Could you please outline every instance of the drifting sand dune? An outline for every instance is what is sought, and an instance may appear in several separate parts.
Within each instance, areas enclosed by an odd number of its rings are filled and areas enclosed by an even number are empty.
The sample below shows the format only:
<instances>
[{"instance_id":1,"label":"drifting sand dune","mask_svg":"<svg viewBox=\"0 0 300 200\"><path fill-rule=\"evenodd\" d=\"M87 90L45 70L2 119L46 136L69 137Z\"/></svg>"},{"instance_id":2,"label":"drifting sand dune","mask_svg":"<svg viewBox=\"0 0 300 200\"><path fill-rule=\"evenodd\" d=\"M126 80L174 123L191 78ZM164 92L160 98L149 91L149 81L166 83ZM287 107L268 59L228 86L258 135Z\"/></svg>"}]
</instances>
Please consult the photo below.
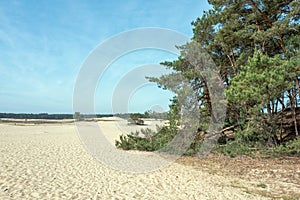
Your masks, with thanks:
<instances>
[{"instance_id":1,"label":"drifting sand dune","mask_svg":"<svg viewBox=\"0 0 300 200\"><path fill-rule=\"evenodd\" d=\"M173 163L167 167L151 173L133 174L114 170L96 161L86 150L81 143L74 124L41 124L33 126L18 126L6 124L0 124L0 199L169 199L265 199L265 197L261 197L254 194L250 194L237 187L232 187L232 180L227 180L220 176L209 174L188 166ZM100 128L102 127L102 131L117 130L116 125L112 122L99 122ZM121 132L106 133L112 142Z\"/></svg>"}]
</instances>

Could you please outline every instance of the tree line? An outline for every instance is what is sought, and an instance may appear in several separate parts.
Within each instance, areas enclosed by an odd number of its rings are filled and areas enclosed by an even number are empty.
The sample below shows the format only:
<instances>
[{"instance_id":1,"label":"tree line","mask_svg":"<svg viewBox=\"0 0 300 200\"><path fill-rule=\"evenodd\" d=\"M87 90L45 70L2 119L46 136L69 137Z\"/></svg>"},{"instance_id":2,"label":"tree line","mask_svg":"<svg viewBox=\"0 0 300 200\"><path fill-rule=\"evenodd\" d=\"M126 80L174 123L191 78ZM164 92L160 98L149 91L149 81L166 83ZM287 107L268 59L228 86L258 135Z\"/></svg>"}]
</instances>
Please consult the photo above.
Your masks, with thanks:
<instances>
[{"instance_id":1,"label":"tree line","mask_svg":"<svg viewBox=\"0 0 300 200\"><path fill-rule=\"evenodd\" d=\"M24 119L47 119L51 120L51 119L55 120L68 119L75 119L75 114L57 114L39 113L0 113L0 118L5 118ZM81 114L78 112L76 113L79 115L81 115L81 117L88 118L92 118L96 116L97 118L106 117L111 117L114 115L110 114L98 114L94 115L90 114Z\"/></svg>"},{"instance_id":2,"label":"tree line","mask_svg":"<svg viewBox=\"0 0 300 200\"><path fill-rule=\"evenodd\" d=\"M243 0L238 1L224 0L208 0L213 8L204 12L202 16L192 22L193 30L192 42L179 47L181 53L177 60L160 63L179 74L189 81L197 98L199 106L199 111L201 118L199 122L199 132L205 132L208 128L209 124L217 118L216 114L213 110L212 90L207 79L199 69L205 69L208 62L202 62L207 58L200 55L201 51L205 52L210 56L217 68L219 74L216 80L224 92L224 97L226 101L226 115L224 128L233 127L234 141L226 141L227 150L239 149L260 149L271 148L286 144L298 138L300 130L300 55L299 51L300 39L300 0ZM149 80L157 83L159 87L173 91L177 94L171 101L169 117L171 127L169 131L164 130L166 134L173 134L172 130L180 123L180 109L182 101L179 97L184 89L181 82L170 81L174 73L157 78L150 77ZM192 53L191 48L192 43L196 43L201 47L198 57L193 57L196 61L192 63L189 57ZM165 144L171 141L166 139ZM153 137L148 140L153 142Z\"/></svg>"}]
</instances>

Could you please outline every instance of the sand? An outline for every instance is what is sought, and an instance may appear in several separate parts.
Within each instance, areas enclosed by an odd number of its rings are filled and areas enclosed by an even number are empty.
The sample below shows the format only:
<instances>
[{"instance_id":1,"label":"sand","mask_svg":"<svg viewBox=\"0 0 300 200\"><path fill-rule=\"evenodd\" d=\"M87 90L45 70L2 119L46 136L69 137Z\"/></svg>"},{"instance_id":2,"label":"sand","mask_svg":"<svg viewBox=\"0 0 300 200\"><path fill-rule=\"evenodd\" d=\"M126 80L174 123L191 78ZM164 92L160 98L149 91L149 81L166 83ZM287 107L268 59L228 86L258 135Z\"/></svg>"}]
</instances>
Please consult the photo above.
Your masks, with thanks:
<instances>
[{"instance_id":1,"label":"sand","mask_svg":"<svg viewBox=\"0 0 300 200\"><path fill-rule=\"evenodd\" d=\"M75 125L71 123L67 124L44 124L28 125L0 124L0 199L169 199L267 199L267 198L254 193L249 192L241 187L232 186L232 180L223 177L219 175L214 175L192 167L174 162L168 166L154 172L134 174L115 170L99 162L89 153L81 142ZM102 121L98 123L102 131L106 133L109 141L113 142L123 131L117 132L116 122L110 121Z\"/></svg>"}]
</instances>

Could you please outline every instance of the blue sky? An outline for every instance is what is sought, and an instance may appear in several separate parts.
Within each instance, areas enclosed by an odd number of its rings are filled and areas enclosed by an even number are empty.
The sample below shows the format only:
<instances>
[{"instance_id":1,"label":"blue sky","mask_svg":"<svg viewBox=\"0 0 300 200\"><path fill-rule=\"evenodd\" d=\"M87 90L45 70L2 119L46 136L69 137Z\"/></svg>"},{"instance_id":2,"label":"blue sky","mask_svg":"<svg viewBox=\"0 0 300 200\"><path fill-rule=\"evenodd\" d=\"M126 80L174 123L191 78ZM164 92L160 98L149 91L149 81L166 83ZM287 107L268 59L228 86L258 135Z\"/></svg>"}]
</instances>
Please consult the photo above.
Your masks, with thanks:
<instances>
[{"instance_id":1,"label":"blue sky","mask_svg":"<svg viewBox=\"0 0 300 200\"><path fill-rule=\"evenodd\" d=\"M73 113L72 102L74 85L82 64L92 50L109 38L122 32L141 27L160 27L174 30L192 38L192 27L190 23L202 14L203 10L208 10L209 6L206 1L186 0L158 0L154 1L138 0L117 0L113 1L103 0L72 0L68 1L24 0L20 1L14 0L1 0L0 6L0 112L31 113L39 113L43 112L54 113ZM131 70L139 66L151 63L158 63L162 61L175 59L176 55L170 53L154 50L146 50L141 52L131 53L115 61L104 73L95 92L95 113L112 113L111 101L114 89L122 77ZM169 92L156 88L155 85L148 84L140 87L138 91L132 91L129 108L130 112L137 111L142 112L158 105L167 110L168 100L173 96ZM120 70L116 73L114 66L123 65L126 70Z\"/></svg>"}]
</instances>

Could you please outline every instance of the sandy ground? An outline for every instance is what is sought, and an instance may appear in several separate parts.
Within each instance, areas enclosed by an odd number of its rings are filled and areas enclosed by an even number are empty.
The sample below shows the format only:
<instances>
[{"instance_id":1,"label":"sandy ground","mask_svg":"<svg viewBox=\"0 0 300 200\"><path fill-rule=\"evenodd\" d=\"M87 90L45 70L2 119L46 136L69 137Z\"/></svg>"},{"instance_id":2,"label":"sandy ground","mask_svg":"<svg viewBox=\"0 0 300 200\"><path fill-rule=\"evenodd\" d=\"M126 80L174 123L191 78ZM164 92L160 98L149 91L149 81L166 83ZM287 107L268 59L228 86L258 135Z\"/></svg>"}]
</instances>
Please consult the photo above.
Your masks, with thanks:
<instances>
[{"instance_id":1,"label":"sandy ground","mask_svg":"<svg viewBox=\"0 0 300 200\"><path fill-rule=\"evenodd\" d=\"M222 174L214 174L195 166L180 162L176 162L164 168L153 172L136 174L132 173L127 173L112 169L100 163L86 150L82 144L75 125L70 124L44 124L30 125L0 124L0 199L169 199L268 199L268 198L246 189L247 185L238 185L247 183L237 181L236 177L223 176ZM111 142L119 136L122 132L115 132L119 129L115 122L111 121L102 121L98 123L102 131L106 133ZM255 185L259 183L255 180L246 184ZM140 163L135 163L138 167Z\"/></svg>"},{"instance_id":2,"label":"sandy ground","mask_svg":"<svg viewBox=\"0 0 300 200\"><path fill-rule=\"evenodd\" d=\"M291 157L267 158L253 158L246 156L241 156L233 158L220 154L215 153L211 153L203 160L197 159L193 157L181 157L177 162L211 174L223 176L226 179L230 179L233 187L243 188L246 191L259 194L277 199L284 199L293 200L300 199L300 155Z\"/></svg>"}]
</instances>

